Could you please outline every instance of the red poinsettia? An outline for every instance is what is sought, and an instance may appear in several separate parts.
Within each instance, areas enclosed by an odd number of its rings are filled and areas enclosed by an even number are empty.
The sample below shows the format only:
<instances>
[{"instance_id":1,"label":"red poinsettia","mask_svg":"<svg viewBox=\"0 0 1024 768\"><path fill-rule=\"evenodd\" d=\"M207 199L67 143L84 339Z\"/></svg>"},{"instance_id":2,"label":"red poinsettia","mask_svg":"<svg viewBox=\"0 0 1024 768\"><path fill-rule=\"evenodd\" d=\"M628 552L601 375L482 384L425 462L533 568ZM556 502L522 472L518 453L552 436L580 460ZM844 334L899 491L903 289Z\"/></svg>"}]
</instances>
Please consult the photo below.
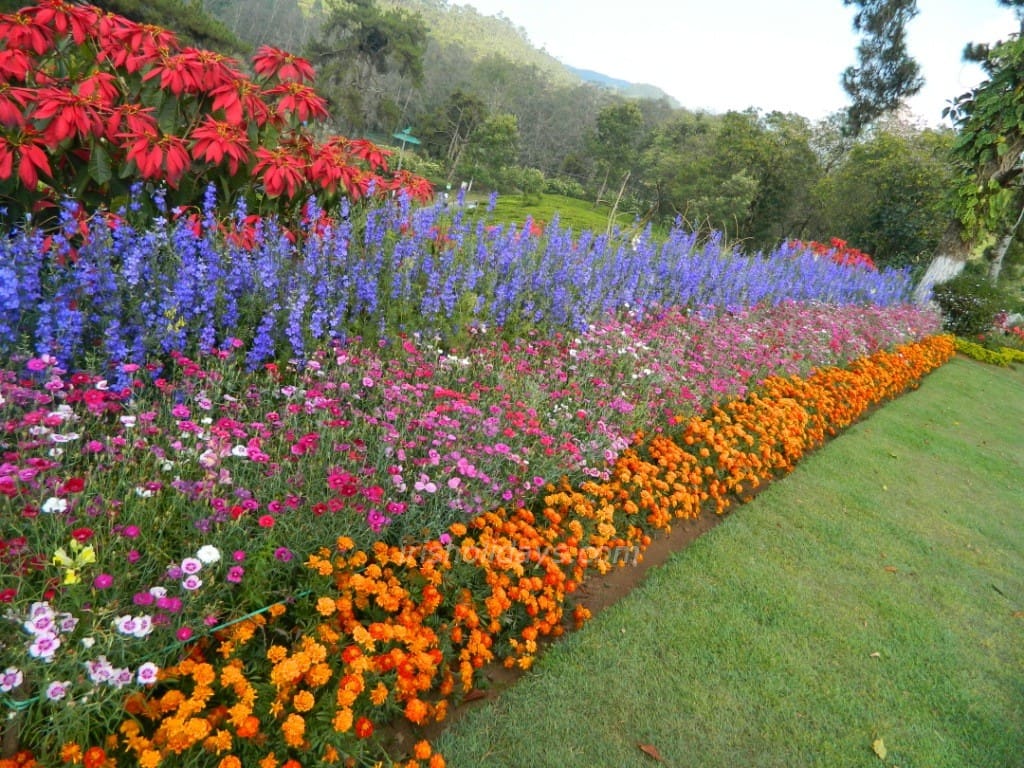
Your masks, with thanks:
<instances>
[{"instance_id":1,"label":"red poinsettia","mask_svg":"<svg viewBox=\"0 0 1024 768\"><path fill-rule=\"evenodd\" d=\"M207 114L201 124L194 129L191 136L194 142L192 149L192 157L197 160L218 164L226 158L229 173L233 175L237 172L240 165L247 163L251 155L247 133L244 124L216 120Z\"/></svg>"},{"instance_id":2,"label":"red poinsettia","mask_svg":"<svg viewBox=\"0 0 1024 768\"><path fill-rule=\"evenodd\" d=\"M280 82L312 82L315 78L314 69L309 61L277 48L265 45L259 48L252 61L254 70L258 76L270 79L275 78Z\"/></svg>"}]
</instances>

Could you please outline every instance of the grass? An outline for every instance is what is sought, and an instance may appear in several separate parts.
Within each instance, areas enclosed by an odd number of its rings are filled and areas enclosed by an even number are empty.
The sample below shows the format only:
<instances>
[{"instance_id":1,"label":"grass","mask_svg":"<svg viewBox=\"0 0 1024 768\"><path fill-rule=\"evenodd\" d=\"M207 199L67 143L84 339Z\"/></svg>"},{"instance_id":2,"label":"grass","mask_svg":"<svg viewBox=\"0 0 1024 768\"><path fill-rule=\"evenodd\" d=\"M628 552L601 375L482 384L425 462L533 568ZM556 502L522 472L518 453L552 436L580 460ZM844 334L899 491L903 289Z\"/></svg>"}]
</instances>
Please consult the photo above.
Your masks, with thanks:
<instances>
[{"instance_id":1,"label":"grass","mask_svg":"<svg viewBox=\"0 0 1024 768\"><path fill-rule=\"evenodd\" d=\"M452 766L798 766L1019 767L1024 741L1024 518L1021 483L1024 471L1024 374L957 359L931 375L918 390L881 409L808 458L791 474L651 573L630 595L547 652L528 677L456 723L436 742ZM872 747L880 739L886 747L884 760Z\"/></svg>"},{"instance_id":2,"label":"grass","mask_svg":"<svg viewBox=\"0 0 1024 768\"><path fill-rule=\"evenodd\" d=\"M523 222L528 216L536 221L548 224L557 214L561 228L571 228L576 235L585 230L589 230L598 233L604 233L609 225L610 205L596 206L593 201L581 200L558 195L543 194L529 201L521 195L515 194L499 195L493 216L494 220ZM616 217L616 223L622 230L631 230L636 222L633 214L620 211Z\"/></svg>"}]
</instances>

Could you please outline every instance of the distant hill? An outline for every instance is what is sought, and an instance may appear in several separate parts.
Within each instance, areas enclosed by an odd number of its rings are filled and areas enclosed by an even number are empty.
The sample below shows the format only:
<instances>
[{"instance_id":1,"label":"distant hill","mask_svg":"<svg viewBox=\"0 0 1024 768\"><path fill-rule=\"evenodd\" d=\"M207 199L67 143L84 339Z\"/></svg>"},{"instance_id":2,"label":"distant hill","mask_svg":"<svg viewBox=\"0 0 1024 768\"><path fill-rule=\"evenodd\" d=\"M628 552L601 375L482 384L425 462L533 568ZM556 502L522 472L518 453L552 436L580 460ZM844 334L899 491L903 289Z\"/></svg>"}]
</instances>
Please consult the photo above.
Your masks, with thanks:
<instances>
[{"instance_id":1,"label":"distant hill","mask_svg":"<svg viewBox=\"0 0 1024 768\"><path fill-rule=\"evenodd\" d=\"M592 70L576 68L564 65L569 71L585 82L589 82L609 89L628 98L640 98L657 100L664 99L674 108L680 108L678 101L655 85L633 83L625 80L614 78Z\"/></svg>"}]
</instances>

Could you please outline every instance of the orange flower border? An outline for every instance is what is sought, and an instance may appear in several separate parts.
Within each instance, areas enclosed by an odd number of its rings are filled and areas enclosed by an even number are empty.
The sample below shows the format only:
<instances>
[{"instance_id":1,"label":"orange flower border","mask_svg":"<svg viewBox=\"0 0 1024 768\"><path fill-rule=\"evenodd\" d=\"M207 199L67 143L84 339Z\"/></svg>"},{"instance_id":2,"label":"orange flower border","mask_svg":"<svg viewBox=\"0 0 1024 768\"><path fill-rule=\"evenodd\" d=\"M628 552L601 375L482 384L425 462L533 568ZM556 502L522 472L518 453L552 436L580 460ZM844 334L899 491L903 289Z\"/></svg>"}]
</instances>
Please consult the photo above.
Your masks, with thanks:
<instances>
[{"instance_id":1,"label":"orange flower border","mask_svg":"<svg viewBox=\"0 0 1024 768\"><path fill-rule=\"evenodd\" d=\"M561 636L569 623L578 627L590 617L587 609L572 604L571 595L588 576L636 562L656 531L669 531L674 520L694 518L706 511L724 513L756 487L791 471L800 459L873 408L919 385L922 378L955 355L954 338L945 334L873 354L844 368L821 368L805 379L771 378L746 399L723 404L704 416L671 419L666 431L649 438L639 433L605 482L550 485L535 508L500 509L452 526L442 539L400 547L381 543L363 552L345 537L311 555L306 564L324 580L320 594L281 604L221 631L213 641L192 645L189 656L161 673L161 683L147 695L135 693L126 700L124 722L99 745L64 744L58 758L65 764L93 766L135 765L150 768L200 759L217 768L395 764L374 739L375 729L403 719L416 726L439 720L480 682L480 669L494 661L528 670L535 659L541 638ZM401 766L439 768L446 762L421 740ZM0 760L0 768L26 768L38 764L29 752Z\"/></svg>"}]
</instances>

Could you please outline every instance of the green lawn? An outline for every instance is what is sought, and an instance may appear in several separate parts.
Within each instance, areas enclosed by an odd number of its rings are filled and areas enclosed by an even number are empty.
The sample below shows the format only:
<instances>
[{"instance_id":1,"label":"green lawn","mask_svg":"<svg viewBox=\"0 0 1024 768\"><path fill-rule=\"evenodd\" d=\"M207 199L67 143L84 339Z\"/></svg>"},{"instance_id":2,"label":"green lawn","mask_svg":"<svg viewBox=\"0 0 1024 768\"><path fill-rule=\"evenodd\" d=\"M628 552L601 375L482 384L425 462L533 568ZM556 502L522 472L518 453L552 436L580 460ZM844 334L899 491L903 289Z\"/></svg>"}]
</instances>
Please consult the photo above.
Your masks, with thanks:
<instances>
[{"instance_id":1,"label":"green lawn","mask_svg":"<svg viewBox=\"0 0 1024 768\"><path fill-rule=\"evenodd\" d=\"M436 742L453 768L607 766L789 767L898 766L902 768L998 768L1024 763L1024 374L957 359L930 376L920 389L889 404L804 461L797 470L655 570L627 598L597 616L588 626L552 647L526 678L452 725ZM885 742L884 760L872 748L878 738ZM661 761L640 749L647 744Z\"/></svg>"}]
</instances>

